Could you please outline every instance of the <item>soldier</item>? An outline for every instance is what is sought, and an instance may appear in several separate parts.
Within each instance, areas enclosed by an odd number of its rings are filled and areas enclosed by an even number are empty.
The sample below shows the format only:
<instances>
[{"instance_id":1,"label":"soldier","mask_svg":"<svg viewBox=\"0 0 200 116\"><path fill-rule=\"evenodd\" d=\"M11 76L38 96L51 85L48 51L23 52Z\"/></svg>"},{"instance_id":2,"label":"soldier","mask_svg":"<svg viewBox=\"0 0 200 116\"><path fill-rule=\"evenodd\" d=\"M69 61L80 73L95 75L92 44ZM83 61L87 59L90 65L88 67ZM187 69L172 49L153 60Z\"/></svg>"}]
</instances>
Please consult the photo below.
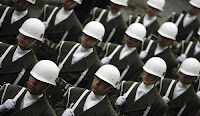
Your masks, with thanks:
<instances>
[{"instance_id":1,"label":"soldier","mask_svg":"<svg viewBox=\"0 0 200 116\"><path fill-rule=\"evenodd\" d=\"M112 107L112 106L106 94L114 87L115 88L119 81L120 76L120 72L119 71L115 66L111 65L103 65L103 66L99 68L95 74L95 76L92 85L92 90L87 90L80 88L72 88L68 91L67 95L61 102L57 103L55 110L58 116L118 116Z\"/></svg>"},{"instance_id":2,"label":"soldier","mask_svg":"<svg viewBox=\"0 0 200 116\"><path fill-rule=\"evenodd\" d=\"M60 51L56 52L59 53L57 59L57 64L59 67L60 71L59 78L60 76L63 80L72 85L89 89L91 86L95 71L101 66L101 63L94 48L98 43L102 41L103 36L105 32L105 30L102 24L96 21L91 21L93 22L90 22L84 27L82 36L81 37L81 44L79 43L68 41L65 42L63 41L58 49ZM59 87L53 88L47 93L50 97L49 98L50 104L54 107L56 103L62 99L63 95L65 92L60 85ZM62 86L62 81L61 84Z\"/></svg>"},{"instance_id":3,"label":"soldier","mask_svg":"<svg viewBox=\"0 0 200 116\"><path fill-rule=\"evenodd\" d=\"M120 44L122 44L122 39L124 35L125 29L126 31L127 26L124 21L122 17L122 12L120 10L122 6L127 6L127 0L111 0L110 3L110 9L102 9L95 7L91 12L90 17L85 21L87 22L95 20L100 22L104 25L106 32L103 39L103 42L107 43L108 42Z\"/></svg>"},{"instance_id":4,"label":"soldier","mask_svg":"<svg viewBox=\"0 0 200 116\"><path fill-rule=\"evenodd\" d=\"M110 98L114 105L117 109L118 114L120 114L120 116L163 116L165 113L168 107L167 105L157 91L155 85L160 79L163 79L166 72L167 66L164 60L158 57L153 57L147 61L143 67L144 72L143 73L142 80L144 81L140 82L137 82L129 81L122 83L120 90L115 95Z\"/></svg>"},{"instance_id":5,"label":"soldier","mask_svg":"<svg viewBox=\"0 0 200 116\"><path fill-rule=\"evenodd\" d=\"M82 3L82 0L62 0L62 7L57 7L45 5L42 13L39 17L40 21L41 19L45 25L46 29L45 34L46 41L50 41L56 44L57 44L61 41L74 41L78 42L81 35L82 26L78 19L77 18L73 10L75 8L80 4ZM42 44L41 48L35 49L38 59L51 59L54 57L52 53L56 52L53 50L55 49L51 49L52 47L45 44Z\"/></svg>"},{"instance_id":6,"label":"soldier","mask_svg":"<svg viewBox=\"0 0 200 116\"><path fill-rule=\"evenodd\" d=\"M0 6L0 12L1 16L0 21L0 41L9 44L13 44L11 45L17 44L17 40L16 38L19 32L18 30L25 21L30 17L28 9L32 4L35 4L36 0L13 0L14 2L14 7L4 6L6 5Z\"/></svg>"},{"instance_id":7,"label":"soldier","mask_svg":"<svg viewBox=\"0 0 200 116\"><path fill-rule=\"evenodd\" d=\"M199 12L200 6L200 1L198 0L190 0L189 2L190 4L188 10L188 12L182 11L184 12L180 14L172 13L172 17L167 21L170 21L176 23L177 27L178 25L178 30L177 41L180 42L183 40L189 41L191 38L193 34L196 38L197 37L197 33L199 26L199 24L197 16Z\"/></svg>"},{"instance_id":8,"label":"soldier","mask_svg":"<svg viewBox=\"0 0 200 116\"><path fill-rule=\"evenodd\" d=\"M37 63L33 68L30 73L31 75L27 83L27 88L16 85L11 85L7 84L2 87L0 91L1 100L0 111L0 115L3 116L34 116L32 115L39 116L56 116L56 115L51 106L50 106L44 93L46 89L53 85L54 85L55 87L56 83L55 81L58 76L59 72L59 70L56 64L51 61L46 60L42 60Z\"/></svg>"},{"instance_id":9,"label":"soldier","mask_svg":"<svg viewBox=\"0 0 200 116\"><path fill-rule=\"evenodd\" d=\"M105 57L101 60L103 64L105 64L109 63L116 66L120 71L122 75L121 76L121 80L132 81L140 81L140 78L139 78L142 72L142 66L144 65L142 61L137 52L136 47L143 41L146 34L146 30L144 26L142 24L138 23L134 23L130 25L125 32L126 33L124 37L125 45L109 44L111 43L107 44L105 51L103 51L101 55L102 55Z\"/></svg>"},{"instance_id":10,"label":"soldier","mask_svg":"<svg viewBox=\"0 0 200 116\"><path fill-rule=\"evenodd\" d=\"M15 45L15 46L3 43L0 44L0 85L4 84L5 83L18 84L22 86L27 82L29 75L29 73L33 66L37 63L37 59L32 49L40 44L43 39L45 28L42 22L39 20L35 18L31 18L27 20L23 23L23 24L19 30L18 41L18 45Z\"/></svg>"},{"instance_id":11,"label":"soldier","mask_svg":"<svg viewBox=\"0 0 200 116\"><path fill-rule=\"evenodd\" d=\"M162 24L158 31L159 35L156 42L156 40L145 41L144 46L145 49L140 53L140 56L143 60L145 62L149 59L154 56L161 57L167 64L168 69L167 67L166 75L164 75L168 78L175 78L177 65L178 65L178 62L177 62L175 57L171 50L171 49L169 45L175 40L176 40L176 36L178 32L177 26L173 23L169 22L164 22L166 23Z\"/></svg>"},{"instance_id":12,"label":"soldier","mask_svg":"<svg viewBox=\"0 0 200 116\"><path fill-rule=\"evenodd\" d=\"M198 116L196 115L200 107L200 100L197 96L192 86L191 85L200 75L200 65L199 61L194 58L188 58L184 60L179 69L179 78L178 80L166 79L163 80L163 83L161 87L161 96L163 96L163 98L169 106L169 108L167 112L167 116Z\"/></svg>"},{"instance_id":13,"label":"soldier","mask_svg":"<svg viewBox=\"0 0 200 116\"><path fill-rule=\"evenodd\" d=\"M145 26L147 30L147 35L145 35L149 38L150 38L150 34L152 36L151 34L157 34L157 30L159 29L160 25L157 18L159 17L155 16L161 11L163 11L163 8L165 4L165 0L148 0L147 3L146 9L146 13L145 16L143 16L133 17L133 15L129 15L128 22L127 20L127 25L130 25L135 22L139 22Z\"/></svg>"},{"instance_id":14,"label":"soldier","mask_svg":"<svg viewBox=\"0 0 200 116\"><path fill-rule=\"evenodd\" d=\"M180 56L177 57L177 59L179 62L183 62L187 57L193 57L197 59L199 62L200 60L200 29L199 27L198 34L199 36L197 41L193 42L194 41L186 42L183 44L182 45L180 48L181 49L180 52L181 52Z\"/></svg>"}]
</instances>

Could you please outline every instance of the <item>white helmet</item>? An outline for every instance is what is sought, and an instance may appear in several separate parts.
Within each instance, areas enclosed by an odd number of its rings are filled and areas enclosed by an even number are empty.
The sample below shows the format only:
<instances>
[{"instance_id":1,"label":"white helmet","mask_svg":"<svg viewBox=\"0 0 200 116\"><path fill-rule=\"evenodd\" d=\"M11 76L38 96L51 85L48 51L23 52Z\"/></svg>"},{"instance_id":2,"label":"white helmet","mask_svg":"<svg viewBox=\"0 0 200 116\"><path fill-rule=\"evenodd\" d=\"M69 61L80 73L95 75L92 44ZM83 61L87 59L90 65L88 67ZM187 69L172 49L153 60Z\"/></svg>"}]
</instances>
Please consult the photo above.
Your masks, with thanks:
<instances>
[{"instance_id":1,"label":"white helmet","mask_svg":"<svg viewBox=\"0 0 200 116\"><path fill-rule=\"evenodd\" d=\"M38 62L33 68L30 73L34 78L38 80L52 85L56 85L56 78L58 77L59 73L59 69L55 63L49 60L42 60Z\"/></svg>"},{"instance_id":2,"label":"white helmet","mask_svg":"<svg viewBox=\"0 0 200 116\"><path fill-rule=\"evenodd\" d=\"M125 32L127 35L140 41L144 41L144 37L146 36L146 29L142 24L138 23L134 23L130 25Z\"/></svg>"},{"instance_id":3,"label":"white helmet","mask_svg":"<svg viewBox=\"0 0 200 116\"><path fill-rule=\"evenodd\" d=\"M24 22L19 30L20 33L26 36L33 38L42 42L44 40L43 36L44 37L45 28L44 25L39 19L35 18L30 18L28 19Z\"/></svg>"},{"instance_id":4,"label":"white helmet","mask_svg":"<svg viewBox=\"0 0 200 116\"><path fill-rule=\"evenodd\" d=\"M147 3L148 5L152 7L161 11L163 11L163 7L165 6L165 0L148 0Z\"/></svg>"},{"instance_id":5,"label":"white helmet","mask_svg":"<svg viewBox=\"0 0 200 116\"><path fill-rule=\"evenodd\" d=\"M82 1L84 0L72 0L74 1L78 3L78 4L82 4Z\"/></svg>"},{"instance_id":6,"label":"white helmet","mask_svg":"<svg viewBox=\"0 0 200 116\"><path fill-rule=\"evenodd\" d=\"M193 58L188 58L184 60L179 69L179 71L185 74L185 75L194 76L200 76L200 63L197 59Z\"/></svg>"},{"instance_id":7,"label":"white helmet","mask_svg":"<svg viewBox=\"0 0 200 116\"><path fill-rule=\"evenodd\" d=\"M200 37L200 29L199 27L198 34Z\"/></svg>"},{"instance_id":8,"label":"white helmet","mask_svg":"<svg viewBox=\"0 0 200 116\"><path fill-rule=\"evenodd\" d=\"M118 5L127 6L128 6L128 0L109 0L112 2Z\"/></svg>"},{"instance_id":9,"label":"white helmet","mask_svg":"<svg viewBox=\"0 0 200 116\"><path fill-rule=\"evenodd\" d=\"M189 3L193 6L199 8L200 8L200 0L190 0Z\"/></svg>"},{"instance_id":10,"label":"white helmet","mask_svg":"<svg viewBox=\"0 0 200 116\"><path fill-rule=\"evenodd\" d=\"M30 4L35 4L36 0L26 0L26 1L32 3ZM15 0L11 0L14 2L15 2Z\"/></svg>"},{"instance_id":11,"label":"white helmet","mask_svg":"<svg viewBox=\"0 0 200 116\"><path fill-rule=\"evenodd\" d=\"M99 68L95 74L97 77L113 86L115 88L116 88L118 83L119 83L120 77L120 73L118 69L114 66L109 64L105 64L107 65L103 65L103 66Z\"/></svg>"},{"instance_id":12,"label":"white helmet","mask_svg":"<svg viewBox=\"0 0 200 116\"><path fill-rule=\"evenodd\" d=\"M178 33L178 29L176 25L174 23L170 22L166 22L162 24L159 29L158 32L160 35L169 39L176 40L176 36Z\"/></svg>"},{"instance_id":13,"label":"white helmet","mask_svg":"<svg viewBox=\"0 0 200 116\"><path fill-rule=\"evenodd\" d=\"M92 37L100 41L102 41L102 39L105 33L105 28L104 27L100 22L96 21L92 21L87 24L86 25L82 31L87 35Z\"/></svg>"},{"instance_id":14,"label":"white helmet","mask_svg":"<svg viewBox=\"0 0 200 116\"><path fill-rule=\"evenodd\" d=\"M143 67L144 70L149 73L155 76L157 76L161 78L162 79L163 79L166 73L167 67L166 63L162 58L158 57L153 57L151 58L147 61Z\"/></svg>"}]
</instances>

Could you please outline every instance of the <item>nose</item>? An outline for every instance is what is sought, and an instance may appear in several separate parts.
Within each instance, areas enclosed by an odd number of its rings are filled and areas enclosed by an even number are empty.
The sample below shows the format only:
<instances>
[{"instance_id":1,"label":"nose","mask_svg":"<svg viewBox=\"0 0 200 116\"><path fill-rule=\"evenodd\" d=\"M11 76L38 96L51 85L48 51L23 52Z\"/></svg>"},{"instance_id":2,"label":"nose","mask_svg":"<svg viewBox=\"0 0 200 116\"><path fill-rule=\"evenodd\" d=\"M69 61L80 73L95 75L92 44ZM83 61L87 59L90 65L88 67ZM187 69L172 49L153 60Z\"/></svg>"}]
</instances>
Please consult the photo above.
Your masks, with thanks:
<instances>
[{"instance_id":1,"label":"nose","mask_svg":"<svg viewBox=\"0 0 200 116\"><path fill-rule=\"evenodd\" d=\"M99 86L101 84L101 80L98 78L97 77L96 85Z\"/></svg>"}]
</instances>

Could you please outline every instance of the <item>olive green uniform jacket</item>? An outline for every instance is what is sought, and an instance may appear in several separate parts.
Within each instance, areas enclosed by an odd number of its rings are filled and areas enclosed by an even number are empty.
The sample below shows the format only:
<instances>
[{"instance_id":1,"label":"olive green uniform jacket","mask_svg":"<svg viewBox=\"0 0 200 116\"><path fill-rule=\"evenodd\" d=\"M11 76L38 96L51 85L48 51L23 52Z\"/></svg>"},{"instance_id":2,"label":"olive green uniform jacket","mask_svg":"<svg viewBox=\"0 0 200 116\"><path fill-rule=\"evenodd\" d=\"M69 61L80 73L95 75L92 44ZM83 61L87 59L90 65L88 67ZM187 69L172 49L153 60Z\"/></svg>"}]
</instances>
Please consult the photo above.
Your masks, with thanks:
<instances>
[{"instance_id":1,"label":"olive green uniform jacket","mask_svg":"<svg viewBox=\"0 0 200 116\"><path fill-rule=\"evenodd\" d=\"M14 12L14 7L13 7L9 8L9 9L5 17L1 27L0 30L0 41L5 43L12 44L12 45L17 44L17 36L19 33L18 29L19 29L24 22L29 18L30 18L29 12L22 18L21 19L17 21L12 24L11 25L11 20L13 12ZM7 6L0 6L0 17L1 17L3 13Z\"/></svg>"},{"instance_id":2,"label":"olive green uniform jacket","mask_svg":"<svg viewBox=\"0 0 200 116\"><path fill-rule=\"evenodd\" d=\"M112 106L107 96L101 101L97 104L89 109L83 112L83 108L87 97L91 91L89 91L83 98L76 108L74 112L75 114L75 116L117 116L117 115L113 108L112 107ZM67 98L69 97L66 97L60 102L56 104L56 108L55 109L57 116L61 116L65 110L66 109L70 107L65 105L67 105L68 102L69 105L76 102L80 96L81 96L85 89L79 88L72 88L70 92L69 99Z\"/></svg>"},{"instance_id":3,"label":"olive green uniform jacket","mask_svg":"<svg viewBox=\"0 0 200 116\"><path fill-rule=\"evenodd\" d=\"M140 77L143 70L142 68L144 64L140 57L138 55L137 50L134 50L132 53L120 60L119 61L120 53L122 50L124 46L124 45L119 48L119 49L115 54L112 59L111 59L109 64L111 64L115 66L119 69L121 74L122 74L122 73L127 67L128 66L130 67L128 71L123 78L123 80L130 81L139 81L141 80ZM101 56L105 57L109 56L115 49L117 46L117 44L112 44L110 45L109 46L107 50L106 48L106 50L102 52L100 58ZM106 53L108 54L105 54Z\"/></svg>"},{"instance_id":4,"label":"olive green uniform jacket","mask_svg":"<svg viewBox=\"0 0 200 116\"><path fill-rule=\"evenodd\" d=\"M88 70L81 82L76 86L80 87L90 89L93 79L95 75L94 74L97 70L97 69L101 67L102 64L101 63L96 53L95 48L94 51L92 53L73 64L71 64L73 55L75 51L77 48L71 53L71 54L63 66L59 74L59 78L60 77L66 81L66 82L72 84L73 86L86 69L88 69ZM49 91L47 91L47 95L49 95L49 101L52 106L55 106L56 103L61 100L65 91L59 85L58 87L53 88ZM58 66L60 62L62 62L65 57L72 48L76 43L76 42L65 41L63 45L61 50L59 51L60 53L57 64Z\"/></svg>"},{"instance_id":5,"label":"olive green uniform jacket","mask_svg":"<svg viewBox=\"0 0 200 116\"><path fill-rule=\"evenodd\" d=\"M43 96L34 103L31 105L25 108L20 110L21 103L24 97L27 90L26 89L18 99L16 103L16 105L14 109L4 114L3 116L56 116L55 112L54 111L50 105L49 104L46 98L46 96L44 93ZM9 85L8 87L4 98L3 101L4 102L8 99L13 99L18 93L21 89L22 88L21 86L13 85ZM4 86L3 86L0 91L0 96L2 99L2 95L4 90Z\"/></svg>"},{"instance_id":6,"label":"olive green uniform jacket","mask_svg":"<svg viewBox=\"0 0 200 116\"><path fill-rule=\"evenodd\" d=\"M120 115L123 116L143 116L145 111L147 110L147 107L151 106L151 107L147 115L148 116L163 116L166 112L168 107L166 103L164 102L162 98L157 91L157 89L155 87L150 90L147 94L141 97L141 98L134 102L134 101L136 94L138 86L142 83L140 82L138 83L137 83L130 93L126 100L126 101L121 107ZM129 88L130 88L133 83L132 81L126 81L121 88L115 95L110 98L113 105L115 104L116 100L120 95L120 91L122 91L122 95L126 92L127 92Z\"/></svg>"},{"instance_id":7,"label":"olive green uniform jacket","mask_svg":"<svg viewBox=\"0 0 200 116\"><path fill-rule=\"evenodd\" d=\"M199 110L200 108L200 99L199 99L194 91L193 87L191 86L182 94L176 98L174 100L173 97L175 86L178 81L179 80L176 80L172 87L171 92L170 90L169 96L170 102L168 103L169 107L167 114L167 116L177 116L178 113L183 106L186 105L185 109L184 110L181 115L182 116L196 116L197 110ZM164 79L163 82L161 92L161 96L164 96L172 80L170 79Z\"/></svg>"},{"instance_id":8,"label":"olive green uniform jacket","mask_svg":"<svg viewBox=\"0 0 200 116\"><path fill-rule=\"evenodd\" d=\"M24 86L28 79L30 75L30 71L33 67L38 61L33 51L32 50L28 53L24 55L24 56L13 62L12 63L12 58L17 47L17 45L15 45L9 52L4 59L2 63L2 67L0 69L0 85L3 85L5 83L10 83L10 84L14 83L14 82L18 76L18 75L22 70L23 68L27 70L25 72L18 84L19 85ZM2 56L9 46L8 44L1 43L0 46L0 56Z\"/></svg>"}]
</instances>

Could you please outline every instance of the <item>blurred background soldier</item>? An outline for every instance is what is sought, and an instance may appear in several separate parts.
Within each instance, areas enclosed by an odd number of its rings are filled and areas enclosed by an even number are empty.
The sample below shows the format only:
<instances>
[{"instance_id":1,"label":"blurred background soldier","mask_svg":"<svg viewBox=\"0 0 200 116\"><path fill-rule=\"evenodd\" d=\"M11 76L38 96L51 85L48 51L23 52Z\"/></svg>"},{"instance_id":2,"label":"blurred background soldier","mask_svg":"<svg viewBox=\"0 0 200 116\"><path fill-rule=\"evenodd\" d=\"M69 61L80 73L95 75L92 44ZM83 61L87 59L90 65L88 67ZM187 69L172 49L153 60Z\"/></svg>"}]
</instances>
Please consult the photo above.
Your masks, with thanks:
<instances>
[{"instance_id":1,"label":"blurred background soldier","mask_svg":"<svg viewBox=\"0 0 200 116\"><path fill-rule=\"evenodd\" d=\"M53 86L57 85L55 81L58 76L59 72L59 70L56 64L51 61L46 60L42 60L37 63L33 68L30 73L31 74L27 83L27 88L15 85L12 85L6 84L1 88L0 93L1 100L0 111L0 115L3 116L34 116L32 115L39 116L56 116L55 112L49 104L46 97L45 93L46 89L53 85Z\"/></svg>"},{"instance_id":2,"label":"blurred background soldier","mask_svg":"<svg viewBox=\"0 0 200 116\"><path fill-rule=\"evenodd\" d=\"M76 41L76 42L81 38L79 38L81 35L82 26L78 19L77 18L73 10L75 8L80 4L82 3L82 0L62 0L62 7L58 7L45 5L43 9L42 13L39 17L40 20L42 20L46 28L45 34L45 38L48 38L44 41L50 41L56 44L58 44L62 41ZM52 53L56 52L51 48L54 46L49 46L45 44L42 44L41 48L39 48L35 50L38 58L39 60L42 59L51 59L54 57Z\"/></svg>"},{"instance_id":3,"label":"blurred background soldier","mask_svg":"<svg viewBox=\"0 0 200 116\"><path fill-rule=\"evenodd\" d=\"M24 85L27 81L30 74L29 73L33 66L37 63L37 59L32 49L36 46L41 45L39 44L43 41L44 31L45 33L45 28L42 22L39 20L35 18L30 18L25 21L19 30L18 41L18 45L15 45L15 46L3 43L0 44L0 85L4 84L5 83L18 84L24 86Z\"/></svg>"},{"instance_id":4,"label":"blurred background soldier","mask_svg":"<svg viewBox=\"0 0 200 116\"><path fill-rule=\"evenodd\" d=\"M159 35L158 36L157 41L153 40L146 40L144 44L144 48L145 48L140 54L140 56L143 60L145 62L152 57L155 56L162 58L166 63L168 68L167 69L165 77L170 78L175 78L176 72L177 67L178 63L176 60L176 58L172 52L170 46L169 46L175 39L176 41L176 36L178 32L178 30L177 26L173 23L169 22L164 22L166 23L162 24L158 31Z\"/></svg>"},{"instance_id":5,"label":"blurred background soldier","mask_svg":"<svg viewBox=\"0 0 200 116\"><path fill-rule=\"evenodd\" d=\"M101 60L102 63L105 64L109 63L116 66L120 71L121 73L121 80L132 81L139 81L142 72L143 62L139 56L137 52L136 48L144 39L146 34L146 30L144 26L142 24L138 23L134 23L130 25L125 32L124 39L125 43L126 44L121 46L121 45L107 43L106 48L101 54L103 57Z\"/></svg>"},{"instance_id":6,"label":"blurred background soldier","mask_svg":"<svg viewBox=\"0 0 200 116\"><path fill-rule=\"evenodd\" d=\"M62 101L57 103L55 110L58 116L117 116L117 115L112 106L108 98L107 94L112 88L116 88L117 84L119 83L120 73L118 69L115 66L111 65L104 65L98 69L95 74L95 76L92 83L92 90L87 90L80 88L70 88L70 89L67 94L67 95Z\"/></svg>"},{"instance_id":7,"label":"blurred background soldier","mask_svg":"<svg viewBox=\"0 0 200 116\"><path fill-rule=\"evenodd\" d=\"M19 32L18 30L21 26L30 16L28 9L32 4L35 4L36 0L13 0L14 2L14 7L4 6L6 5L0 6L0 12L1 16L0 21L0 41L5 43L12 44L17 44L17 40L16 38Z\"/></svg>"},{"instance_id":8,"label":"blurred background soldier","mask_svg":"<svg viewBox=\"0 0 200 116\"><path fill-rule=\"evenodd\" d=\"M138 15L137 17L133 17L133 15L129 15L128 22L127 20L127 25L129 25L135 22L139 22L145 26L147 30L147 34L146 37L148 38L152 38L149 36L153 36L150 34L156 34L157 36L157 30L159 29L160 25L157 18L159 17L155 16L161 11L163 11L163 7L165 6L165 0L148 0L147 3L146 10L146 14L143 16Z\"/></svg>"},{"instance_id":9,"label":"blurred background soldier","mask_svg":"<svg viewBox=\"0 0 200 116\"><path fill-rule=\"evenodd\" d=\"M101 65L101 63L94 48L98 43L102 41L103 36L105 32L105 30L102 24L96 21L91 21L84 27L83 32L81 38L81 43L79 43L68 41L65 42L63 41L58 49L60 51L56 52L59 53L57 59L57 65L59 66L60 72L59 76L65 81L71 85L85 88L90 89L93 80L94 74L96 71ZM63 83L61 80L60 85L62 85L51 89L47 92L48 97L49 95L49 100L50 104L54 107L56 103L62 99L63 95L68 88L65 85L63 89L62 83Z\"/></svg>"}]
</instances>

